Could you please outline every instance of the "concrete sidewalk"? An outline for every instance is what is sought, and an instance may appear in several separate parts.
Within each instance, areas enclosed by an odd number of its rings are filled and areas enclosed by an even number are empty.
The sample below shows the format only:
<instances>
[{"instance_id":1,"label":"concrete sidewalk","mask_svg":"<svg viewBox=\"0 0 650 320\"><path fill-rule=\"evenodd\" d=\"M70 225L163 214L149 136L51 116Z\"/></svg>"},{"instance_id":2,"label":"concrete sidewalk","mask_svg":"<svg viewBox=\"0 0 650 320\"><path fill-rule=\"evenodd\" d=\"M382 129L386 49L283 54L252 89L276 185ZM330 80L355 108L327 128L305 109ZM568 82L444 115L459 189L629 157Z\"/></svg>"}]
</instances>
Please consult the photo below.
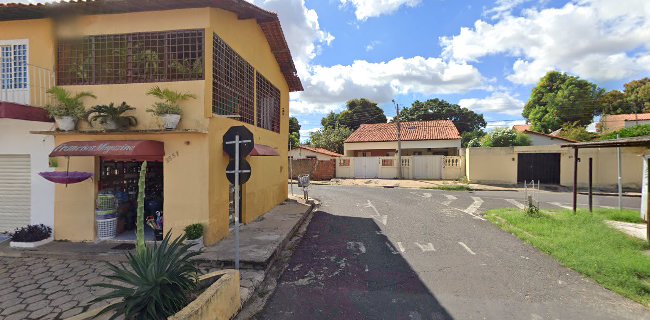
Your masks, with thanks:
<instances>
[{"instance_id":1,"label":"concrete sidewalk","mask_svg":"<svg viewBox=\"0 0 650 320\"><path fill-rule=\"evenodd\" d=\"M610 226L631 236L647 241L647 224L632 223L615 221L605 221Z\"/></svg>"}]
</instances>

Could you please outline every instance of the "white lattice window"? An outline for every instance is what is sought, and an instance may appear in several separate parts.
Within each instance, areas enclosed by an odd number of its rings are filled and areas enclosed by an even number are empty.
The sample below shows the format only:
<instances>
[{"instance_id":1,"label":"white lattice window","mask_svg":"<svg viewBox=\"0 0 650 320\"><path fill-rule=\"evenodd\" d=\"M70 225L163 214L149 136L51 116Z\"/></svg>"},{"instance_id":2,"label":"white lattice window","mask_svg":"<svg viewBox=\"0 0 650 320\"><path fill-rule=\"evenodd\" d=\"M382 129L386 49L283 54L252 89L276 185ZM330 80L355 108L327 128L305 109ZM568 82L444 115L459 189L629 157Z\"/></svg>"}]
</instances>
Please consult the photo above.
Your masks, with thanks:
<instances>
[{"instance_id":1,"label":"white lattice window","mask_svg":"<svg viewBox=\"0 0 650 320\"><path fill-rule=\"evenodd\" d=\"M27 41L0 41L0 100L21 103L27 103L29 96L28 87L29 83L28 66L28 48Z\"/></svg>"}]
</instances>

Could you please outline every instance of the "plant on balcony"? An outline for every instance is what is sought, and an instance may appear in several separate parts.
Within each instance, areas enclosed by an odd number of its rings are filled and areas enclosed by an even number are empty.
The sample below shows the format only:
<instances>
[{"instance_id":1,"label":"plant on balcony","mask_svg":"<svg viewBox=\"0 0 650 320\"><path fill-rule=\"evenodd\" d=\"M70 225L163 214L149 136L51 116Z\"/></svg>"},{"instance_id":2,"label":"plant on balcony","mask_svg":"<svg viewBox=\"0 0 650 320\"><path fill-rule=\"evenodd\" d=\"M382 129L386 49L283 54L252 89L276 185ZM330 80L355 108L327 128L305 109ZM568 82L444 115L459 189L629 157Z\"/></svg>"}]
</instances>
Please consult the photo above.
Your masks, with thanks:
<instances>
[{"instance_id":1,"label":"plant on balcony","mask_svg":"<svg viewBox=\"0 0 650 320\"><path fill-rule=\"evenodd\" d=\"M173 61L170 63L170 67L174 69L178 75L185 76L190 79L198 79L202 77L204 68L203 63L203 59L199 58L192 61L188 59Z\"/></svg>"},{"instance_id":2,"label":"plant on balcony","mask_svg":"<svg viewBox=\"0 0 650 320\"><path fill-rule=\"evenodd\" d=\"M50 105L45 106L46 111L55 119L58 128L63 131L71 131L75 129L78 120L84 118L86 114L83 102L83 99L88 97L95 98L97 97L89 92L81 92L74 94L67 90L60 87L53 87L46 92L54 98L55 103Z\"/></svg>"},{"instance_id":3,"label":"plant on balcony","mask_svg":"<svg viewBox=\"0 0 650 320\"><path fill-rule=\"evenodd\" d=\"M91 124L98 123L106 130L125 130L132 126L136 126L138 123L136 116L127 115L123 115L124 113L135 109L127 104L126 102L122 102L122 104L116 107L113 102L108 105L96 105L87 112L88 120Z\"/></svg>"},{"instance_id":4,"label":"plant on balcony","mask_svg":"<svg viewBox=\"0 0 650 320\"><path fill-rule=\"evenodd\" d=\"M147 95L153 96L163 101L161 101L153 104L152 108L147 109L147 112L150 112L162 119L165 130L175 130L182 116L182 109L180 105L181 102L196 98L195 94L186 93L182 93L165 88L164 90L157 86L148 91Z\"/></svg>"}]
</instances>

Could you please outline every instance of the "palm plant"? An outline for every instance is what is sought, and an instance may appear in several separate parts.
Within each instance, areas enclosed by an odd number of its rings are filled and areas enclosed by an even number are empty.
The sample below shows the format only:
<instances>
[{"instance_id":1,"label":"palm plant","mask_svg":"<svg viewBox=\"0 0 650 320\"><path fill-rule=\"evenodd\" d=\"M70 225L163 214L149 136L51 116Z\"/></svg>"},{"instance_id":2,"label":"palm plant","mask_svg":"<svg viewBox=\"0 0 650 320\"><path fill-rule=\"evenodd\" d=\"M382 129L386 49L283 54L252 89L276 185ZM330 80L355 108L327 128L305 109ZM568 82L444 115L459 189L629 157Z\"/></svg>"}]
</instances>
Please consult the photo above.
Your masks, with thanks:
<instances>
[{"instance_id":1,"label":"palm plant","mask_svg":"<svg viewBox=\"0 0 650 320\"><path fill-rule=\"evenodd\" d=\"M108 306L101 311L100 315L113 311L112 319L122 316L127 319L165 319L181 310L189 303L189 293L196 289L199 271L192 258L200 253L187 250L192 246L183 244L185 236L171 240L171 233L167 233L160 245L156 244L152 247L148 247L141 253L127 253L129 268L108 263L109 268L112 273L106 277L114 283L100 283L93 286L112 289L111 292L97 298L92 302L105 301L119 299L117 303Z\"/></svg>"},{"instance_id":2,"label":"palm plant","mask_svg":"<svg viewBox=\"0 0 650 320\"><path fill-rule=\"evenodd\" d=\"M137 118L135 116L127 115L123 115L126 111L136 110L125 102L121 102L123 103L116 107L115 107L113 102L108 105L96 105L87 112L88 119L92 126L93 122L98 122L103 125L110 127L115 127L115 129L124 129L138 124Z\"/></svg>"},{"instance_id":3,"label":"palm plant","mask_svg":"<svg viewBox=\"0 0 650 320\"><path fill-rule=\"evenodd\" d=\"M163 101L161 102L155 103L152 108L146 110L158 116L168 114L175 114L180 115L182 114L182 110L180 106L181 102L196 98L195 94L186 93L182 93L165 88L166 89L162 89L157 86L150 89L147 93L147 95L153 96Z\"/></svg>"},{"instance_id":4,"label":"palm plant","mask_svg":"<svg viewBox=\"0 0 650 320\"><path fill-rule=\"evenodd\" d=\"M52 117L56 118L67 117L71 117L77 120L83 118L86 114L84 109L83 98L89 97L96 98L96 96L89 92L81 92L74 94L60 87L54 86L46 92L51 95L57 103L45 106L45 108Z\"/></svg>"}]
</instances>

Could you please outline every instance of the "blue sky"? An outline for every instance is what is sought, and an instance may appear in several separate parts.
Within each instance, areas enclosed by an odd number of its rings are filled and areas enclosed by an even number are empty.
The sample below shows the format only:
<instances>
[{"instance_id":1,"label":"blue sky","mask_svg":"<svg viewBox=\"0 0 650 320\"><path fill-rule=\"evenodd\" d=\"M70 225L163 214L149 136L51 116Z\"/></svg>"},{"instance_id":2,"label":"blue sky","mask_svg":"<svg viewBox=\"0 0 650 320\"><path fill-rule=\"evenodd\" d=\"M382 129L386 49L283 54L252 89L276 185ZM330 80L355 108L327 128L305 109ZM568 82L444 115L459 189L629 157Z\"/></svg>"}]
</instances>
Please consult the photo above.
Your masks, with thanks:
<instances>
[{"instance_id":1,"label":"blue sky","mask_svg":"<svg viewBox=\"0 0 650 320\"><path fill-rule=\"evenodd\" d=\"M395 116L395 110L390 100L394 98L402 105L409 106L413 101L440 98L460 104L484 115L490 128L522 123L521 110L537 80L549 70L557 70L580 76L608 89L621 89L624 82L650 75L650 0L580 0L570 1L526 0L466 1L460 0L250 0L254 3L279 14L306 91L292 95L291 113L301 121L303 141L311 131L320 128L320 119L329 111L340 111L348 99L365 97L377 101L388 116Z\"/></svg>"}]
</instances>

